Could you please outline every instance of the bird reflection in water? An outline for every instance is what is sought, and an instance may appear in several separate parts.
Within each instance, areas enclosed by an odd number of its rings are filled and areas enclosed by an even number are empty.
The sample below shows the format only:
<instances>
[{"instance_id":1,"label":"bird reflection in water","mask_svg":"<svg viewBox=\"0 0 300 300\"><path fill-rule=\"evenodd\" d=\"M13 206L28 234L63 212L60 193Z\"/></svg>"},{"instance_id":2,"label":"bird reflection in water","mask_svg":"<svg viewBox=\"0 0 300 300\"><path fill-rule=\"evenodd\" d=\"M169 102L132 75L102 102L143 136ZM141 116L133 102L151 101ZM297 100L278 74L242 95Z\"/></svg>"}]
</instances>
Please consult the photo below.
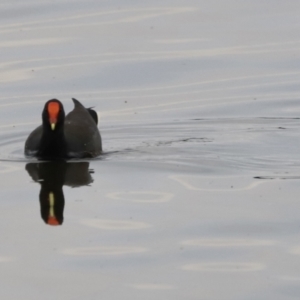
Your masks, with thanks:
<instances>
[{"instance_id":1,"label":"bird reflection in water","mask_svg":"<svg viewBox=\"0 0 300 300\"><path fill-rule=\"evenodd\" d=\"M41 187L39 196L41 211L41 216L47 225L60 225L63 223L64 199L63 186L78 187L88 185L94 181L91 175L93 171L89 169L89 162L76 162L54 161L56 162L32 163L28 163L25 168L32 179L36 182L40 183Z\"/></svg>"}]
</instances>

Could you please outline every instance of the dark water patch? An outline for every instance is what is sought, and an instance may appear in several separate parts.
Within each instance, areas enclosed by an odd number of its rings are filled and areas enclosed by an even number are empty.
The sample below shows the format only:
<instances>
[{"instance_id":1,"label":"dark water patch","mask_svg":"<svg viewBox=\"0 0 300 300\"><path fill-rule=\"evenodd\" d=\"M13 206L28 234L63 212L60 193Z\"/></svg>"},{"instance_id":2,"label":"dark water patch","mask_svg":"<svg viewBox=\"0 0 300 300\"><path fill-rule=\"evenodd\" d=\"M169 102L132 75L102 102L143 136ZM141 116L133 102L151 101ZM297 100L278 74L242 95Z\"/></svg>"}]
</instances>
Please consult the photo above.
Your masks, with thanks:
<instances>
[{"instance_id":1,"label":"dark water patch","mask_svg":"<svg viewBox=\"0 0 300 300\"><path fill-rule=\"evenodd\" d=\"M254 179L271 180L299 180L300 178L300 176L256 176L252 178L254 178Z\"/></svg>"},{"instance_id":2,"label":"dark water patch","mask_svg":"<svg viewBox=\"0 0 300 300\"><path fill-rule=\"evenodd\" d=\"M157 142L156 145L157 146L172 145L178 143L185 143L196 142L200 142L204 143L213 142L213 140L210 140L206 138L195 138L192 137L190 138L181 139L177 140L167 141Z\"/></svg>"}]
</instances>

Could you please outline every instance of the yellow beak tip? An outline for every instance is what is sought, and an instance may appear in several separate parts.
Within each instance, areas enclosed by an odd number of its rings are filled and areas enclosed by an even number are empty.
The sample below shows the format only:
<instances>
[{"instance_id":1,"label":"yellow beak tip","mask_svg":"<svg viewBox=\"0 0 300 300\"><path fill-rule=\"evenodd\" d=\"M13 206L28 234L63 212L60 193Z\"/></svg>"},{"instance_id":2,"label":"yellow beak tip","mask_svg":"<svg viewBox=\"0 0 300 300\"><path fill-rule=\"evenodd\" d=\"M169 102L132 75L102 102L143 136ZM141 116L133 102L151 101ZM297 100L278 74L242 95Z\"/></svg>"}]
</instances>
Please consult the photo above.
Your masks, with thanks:
<instances>
[{"instance_id":1,"label":"yellow beak tip","mask_svg":"<svg viewBox=\"0 0 300 300\"><path fill-rule=\"evenodd\" d=\"M55 130L55 123L51 123L51 129L54 130Z\"/></svg>"}]
</instances>

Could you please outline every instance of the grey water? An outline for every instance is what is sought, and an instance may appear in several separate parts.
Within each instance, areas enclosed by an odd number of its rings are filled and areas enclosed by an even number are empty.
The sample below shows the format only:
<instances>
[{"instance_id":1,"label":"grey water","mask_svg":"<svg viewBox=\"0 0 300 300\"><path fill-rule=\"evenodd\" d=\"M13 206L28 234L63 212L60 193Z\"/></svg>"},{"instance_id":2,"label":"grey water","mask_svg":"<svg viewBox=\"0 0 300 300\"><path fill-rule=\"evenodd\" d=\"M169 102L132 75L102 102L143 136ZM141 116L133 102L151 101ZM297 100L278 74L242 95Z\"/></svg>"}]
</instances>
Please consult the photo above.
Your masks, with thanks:
<instances>
[{"instance_id":1,"label":"grey water","mask_svg":"<svg viewBox=\"0 0 300 300\"><path fill-rule=\"evenodd\" d=\"M69 1L15 1L0 1L0 82L1 86L0 105L0 237L0 296L4 299L169 299L264 300L299 299L300 267L300 158L299 154L300 100L300 18L300 4L296 1L192 1ZM97 159L54 163L47 163L24 157L23 148L27 136L41 121L41 113L45 102L53 97L63 101L66 112L72 109L72 97L78 98L86 107L95 107L100 118L99 127L102 136L104 153ZM52 202L42 195L49 190L54 191L55 198Z\"/></svg>"}]
</instances>

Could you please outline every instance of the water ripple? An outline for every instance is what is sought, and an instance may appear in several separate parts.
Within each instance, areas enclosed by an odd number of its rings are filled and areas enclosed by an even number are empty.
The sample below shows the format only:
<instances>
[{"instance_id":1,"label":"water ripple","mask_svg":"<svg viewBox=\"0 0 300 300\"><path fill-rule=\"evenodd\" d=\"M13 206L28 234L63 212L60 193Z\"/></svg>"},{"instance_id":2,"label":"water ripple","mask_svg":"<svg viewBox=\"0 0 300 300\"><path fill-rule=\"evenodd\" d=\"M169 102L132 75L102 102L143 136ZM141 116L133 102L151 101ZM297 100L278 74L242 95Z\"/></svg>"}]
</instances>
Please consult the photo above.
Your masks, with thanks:
<instances>
[{"instance_id":1,"label":"water ripple","mask_svg":"<svg viewBox=\"0 0 300 300\"><path fill-rule=\"evenodd\" d=\"M260 271L264 269L265 269L265 265L258 263L239 262L237 263L233 262L219 263L215 262L217 263L199 263L189 264L182 266L182 269L188 271L209 272L222 272L226 273L245 272L251 272Z\"/></svg>"},{"instance_id":2,"label":"water ripple","mask_svg":"<svg viewBox=\"0 0 300 300\"><path fill-rule=\"evenodd\" d=\"M113 230L120 231L133 230L137 230L146 229L152 227L152 225L147 223L134 221L124 220L114 220L94 219L87 219L81 221L81 224L91 227L103 230Z\"/></svg>"},{"instance_id":3,"label":"water ripple","mask_svg":"<svg viewBox=\"0 0 300 300\"><path fill-rule=\"evenodd\" d=\"M72 248L63 250L62 253L66 255L75 256L93 256L97 255L112 256L119 256L126 255L143 253L149 250L145 249L147 248L138 247L134 247L114 246L99 246L97 247L92 247Z\"/></svg>"}]
</instances>

